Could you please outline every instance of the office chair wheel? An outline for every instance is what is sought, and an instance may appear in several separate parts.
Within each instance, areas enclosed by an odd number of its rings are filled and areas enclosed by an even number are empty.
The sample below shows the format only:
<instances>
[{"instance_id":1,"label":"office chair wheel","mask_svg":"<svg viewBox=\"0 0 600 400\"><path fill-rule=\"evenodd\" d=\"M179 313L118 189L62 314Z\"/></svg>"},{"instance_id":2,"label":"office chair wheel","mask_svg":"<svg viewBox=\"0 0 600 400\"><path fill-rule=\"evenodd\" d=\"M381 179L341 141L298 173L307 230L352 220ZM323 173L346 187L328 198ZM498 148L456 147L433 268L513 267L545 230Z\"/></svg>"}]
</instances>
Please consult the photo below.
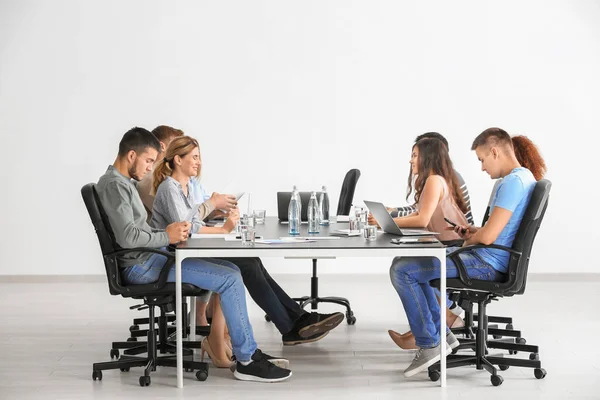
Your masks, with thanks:
<instances>
[{"instance_id":1,"label":"office chair wheel","mask_svg":"<svg viewBox=\"0 0 600 400\"><path fill-rule=\"evenodd\" d=\"M124 368L120 368L120 371L123 372L128 372L130 371L130 367L126 367Z\"/></svg>"},{"instance_id":2,"label":"office chair wheel","mask_svg":"<svg viewBox=\"0 0 600 400\"><path fill-rule=\"evenodd\" d=\"M541 368L538 368L534 369L534 375L536 379L544 379L547 373L545 369Z\"/></svg>"},{"instance_id":3,"label":"office chair wheel","mask_svg":"<svg viewBox=\"0 0 600 400\"><path fill-rule=\"evenodd\" d=\"M439 371L429 371L428 374L430 380L434 382L438 381L440 379L440 375Z\"/></svg>"},{"instance_id":4,"label":"office chair wheel","mask_svg":"<svg viewBox=\"0 0 600 400\"><path fill-rule=\"evenodd\" d=\"M356 321L356 317L354 317L354 315L352 311L350 311L346 313L347 324L350 325L355 325Z\"/></svg>"},{"instance_id":5,"label":"office chair wheel","mask_svg":"<svg viewBox=\"0 0 600 400\"><path fill-rule=\"evenodd\" d=\"M117 349L111 349L110 352L110 358L113 359L118 359L119 357L119 350Z\"/></svg>"},{"instance_id":6,"label":"office chair wheel","mask_svg":"<svg viewBox=\"0 0 600 400\"><path fill-rule=\"evenodd\" d=\"M142 376L139 378L139 382L140 386L144 387L145 386L150 386L151 382L151 380L150 376Z\"/></svg>"},{"instance_id":7,"label":"office chair wheel","mask_svg":"<svg viewBox=\"0 0 600 400\"><path fill-rule=\"evenodd\" d=\"M265 314L264 318L266 322L271 322L271 318L266 314Z\"/></svg>"},{"instance_id":8,"label":"office chair wheel","mask_svg":"<svg viewBox=\"0 0 600 400\"><path fill-rule=\"evenodd\" d=\"M513 324L511 323L510 323L506 325L505 329L508 330L513 330L514 328Z\"/></svg>"},{"instance_id":9,"label":"office chair wheel","mask_svg":"<svg viewBox=\"0 0 600 400\"><path fill-rule=\"evenodd\" d=\"M519 337L521 338L518 338L514 341L518 344L525 345L527 342L525 338Z\"/></svg>"},{"instance_id":10,"label":"office chair wheel","mask_svg":"<svg viewBox=\"0 0 600 400\"><path fill-rule=\"evenodd\" d=\"M137 338L135 337L129 337L128 339L127 337L127 342L137 342Z\"/></svg>"},{"instance_id":11,"label":"office chair wheel","mask_svg":"<svg viewBox=\"0 0 600 400\"><path fill-rule=\"evenodd\" d=\"M510 355L515 355L519 352L514 350L510 350L508 351Z\"/></svg>"},{"instance_id":12,"label":"office chair wheel","mask_svg":"<svg viewBox=\"0 0 600 400\"><path fill-rule=\"evenodd\" d=\"M200 370L198 372L197 370L196 376L197 380L202 381L206 381L206 380L208 377L208 371Z\"/></svg>"},{"instance_id":13,"label":"office chair wheel","mask_svg":"<svg viewBox=\"0 0 600 400\"><path fill-rule=\"evenodd\" d=\"M503 383L503 379L502 376L498 375L492 375L491 378L491 382L493 386L499 386Z\"/></svg>"},{"instance_id":14,"label":"office chair wheel","mask_svg":"<svg viewBox=\"0 0 600 400\"><path fill-rule=\"evenodd\" d=\"M102 371L100 370L94 370L93 369L92 378L95 382L96 380L101 381L102 379Z\"/></svg>"},{"instance_id":15,"label":"office chair wheel","mask_svg":"<svg viewBox=\"0 0 600 400\"><path fill-rule=\"evenodd\" d=\"M502 371L505 371L509 369L509 366L507 365L499 365L499 369Z\"/></svg>"},{"instance_id":16,"label":"office chair wheel","mask_svg":"<svg viewBox=\"0 0 600 400\"><path fill-rule=\"evenodd\" d=\"M539 360L539 354L537 353L530 353L529 358L529 359L533 361L535 360Z\"/></svg>"},{"instance_id":17,"label":"office chair wheel","mask_svg":"<svg viewBox=\"0 0 600 400\"><path fill-rule=\"evenodd\" d=\"M129 327L129 331L132 332L136 331L140 329L138 325L132 325Z\"/></svg>"}]
</instances>

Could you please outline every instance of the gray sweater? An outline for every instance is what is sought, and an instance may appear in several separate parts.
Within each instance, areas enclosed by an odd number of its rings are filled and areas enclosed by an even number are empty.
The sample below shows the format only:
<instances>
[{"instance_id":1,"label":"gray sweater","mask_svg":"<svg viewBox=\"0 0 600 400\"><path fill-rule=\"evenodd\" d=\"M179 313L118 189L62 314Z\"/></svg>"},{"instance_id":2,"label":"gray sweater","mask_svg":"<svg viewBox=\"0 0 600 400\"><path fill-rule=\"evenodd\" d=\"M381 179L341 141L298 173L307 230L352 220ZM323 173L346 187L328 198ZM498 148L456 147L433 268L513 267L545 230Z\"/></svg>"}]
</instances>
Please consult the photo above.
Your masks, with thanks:
<instances>
[{"instance_id":1,"label":"gray sweater","mask_svg":"<svg viewBox=\"0 0 600 400\"><path fill-rule=\"evenodd\" d=\"M151 228L146 221L148 217L135 185L131 179L127 178L111 165L97 183L96 188L101 203L107 215L118 245L124 249L140 247L155 248L161 248L169 245L169 239L166 231ZM125 267L143 263L150 257L151 253L131 252L119 257L119 267Z\"/></svg>"}]
</instances>

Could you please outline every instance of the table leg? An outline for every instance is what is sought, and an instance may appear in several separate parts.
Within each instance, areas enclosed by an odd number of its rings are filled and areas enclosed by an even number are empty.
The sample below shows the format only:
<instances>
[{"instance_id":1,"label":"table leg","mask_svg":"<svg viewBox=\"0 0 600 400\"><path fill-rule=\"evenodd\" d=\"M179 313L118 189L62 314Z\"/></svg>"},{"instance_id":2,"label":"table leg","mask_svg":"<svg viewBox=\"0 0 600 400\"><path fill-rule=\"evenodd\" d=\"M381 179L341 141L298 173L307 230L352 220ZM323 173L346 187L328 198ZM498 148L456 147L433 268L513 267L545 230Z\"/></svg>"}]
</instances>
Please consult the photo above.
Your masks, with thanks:
<instances>
[{"instance_id":1,"label":"table leg","mask_svg":"<svg viewBox=\"0 0 600 400\"><path fill-rule=\"evenodd\" d=\"M196 306L196 297L191 296L193 297L190 297L190 334L188 338L189 341L195 341L196 339L196 315L197 311Z\"/></svg>"},{"instance_id":2,"label":"table leg","mask_svg":"<svg viewBox=\"0 0 600 400\"><path fill-rule=\"evenodd\" d=\"M176 269L176 296L175 300L176 310L176 356L177 364L176 362L177 378L177 388L183 388L183 358L182 327L182 279L181 266L183 259L180 253L176 251L175 257L176 261L175 265Z\"/></svg>"},{"instance_id":3,"label":"table leg","mask_svg":"<svg viewBox=\"0 0 600 400\"><path fill-rule=\"evenodd\" d=\"M446 387L446 348L447 344L446 339L446 300L445 302L446 294L446 253L445 249L441 249L441 254L439 258L440 262L440 292L441 296L440 303L441 303L440 310L440 350L441 354L440 363L440 373L441 377L440 382L440 387Z\"/></svg>"}]
</instances>

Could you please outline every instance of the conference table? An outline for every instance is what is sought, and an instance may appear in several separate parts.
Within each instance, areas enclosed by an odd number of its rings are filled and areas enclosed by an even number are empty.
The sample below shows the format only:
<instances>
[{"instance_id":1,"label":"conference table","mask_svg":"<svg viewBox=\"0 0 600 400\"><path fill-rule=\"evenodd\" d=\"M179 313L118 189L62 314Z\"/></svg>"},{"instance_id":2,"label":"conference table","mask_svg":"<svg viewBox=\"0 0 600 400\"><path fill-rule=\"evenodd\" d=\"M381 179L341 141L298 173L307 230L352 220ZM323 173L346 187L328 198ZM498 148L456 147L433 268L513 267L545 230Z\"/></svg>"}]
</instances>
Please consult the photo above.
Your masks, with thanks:
<instances>
[{"instance_id":1,"label":"conference table","mask_svg":"<svg viewBox=\"0 0 600 400\"><path fill-rule=\"evenodd\" d=\"M363 236L341 237L337 240L321 240L290 243L265 244L257 243L252 246L243 244L240 240L235 241L227 240L215 234L215 238L191 238L179 244L176 249L176 331L177 387L183 388L183 357L181 265L185 258L256 257L269 257L317 259L322 258L375 257L389 258L391 264L393 257L434 257L440 259L441 269L441 294L446 292L446 249L440 242L426 243L410 242L399 244L391 244L391 239L399 237L378 231L376 240L367 242ZM276 217L266 217L264 224L256 225L256 235L266 239L278 239L284 237L289 237L287 224L280 223ZM338 223L333 221L329 226L320 226L320 234L312 235L307 234L307 225L301 224L300 237L330 237L330 233L336 230L348 229L348 223ZM446 341L441 339L440 383L441 387L446 387ZM195 302L192 298L190 324L191 340L195 339ZM446 320L446 312L440 312L440 332L445 332Z\"/></svg>"}]
</instances>

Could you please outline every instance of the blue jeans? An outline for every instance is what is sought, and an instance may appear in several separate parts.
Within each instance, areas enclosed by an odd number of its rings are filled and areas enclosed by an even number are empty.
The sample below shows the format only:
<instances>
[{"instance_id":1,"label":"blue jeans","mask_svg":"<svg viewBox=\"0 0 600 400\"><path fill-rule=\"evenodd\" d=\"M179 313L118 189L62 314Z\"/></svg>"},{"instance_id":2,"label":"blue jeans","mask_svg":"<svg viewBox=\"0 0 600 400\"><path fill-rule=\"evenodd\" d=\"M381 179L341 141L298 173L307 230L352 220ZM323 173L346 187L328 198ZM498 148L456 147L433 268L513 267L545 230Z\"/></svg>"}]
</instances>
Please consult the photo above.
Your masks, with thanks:
<instances>
[{"instance_id":1,"label":"blue jeans","mask_svg":"<svg viewBox=\"0 0 600 400\"><path fill-rule=\"evenodd\" d=\"M440 263L437 258L425 257L396 257L393 261L390 271L390 278L403 304L412 332L415 337L417 346L421 348L430 348L438 346L440 342L440 306L436 298L434 289L429 285L429 281L440 278ZM471 251L459 255L470 277L480 280L500 281L504 280L504 274L497 271L477 254ZM451 259L446 259L446 278L455 278L459 276L457 268ZM458 249L450 247L446 249L447 254Z\"/></svg>"},{"instance_id":2,"label":"blue jeans","mask_svg":"<svg viewBox=\"0 0 600 400\"><path fill-rule=\"evenodd\" d=\"M217 293L221 296L221 307L230 333L234 356L240 361L250 361L257 347L247 312L245 291L241 275L237 266L230 262L214 259L187 258L182 261L182 282L192 284L200 288L210 290ZM121 275L127 284L147 284L158 281L160 273L166 262L167 258L159 254L153 254L146 262L125 268ZM173 265L168 276L168 282L175 282L175 266Z\"/></svg>"}]
</instances>

